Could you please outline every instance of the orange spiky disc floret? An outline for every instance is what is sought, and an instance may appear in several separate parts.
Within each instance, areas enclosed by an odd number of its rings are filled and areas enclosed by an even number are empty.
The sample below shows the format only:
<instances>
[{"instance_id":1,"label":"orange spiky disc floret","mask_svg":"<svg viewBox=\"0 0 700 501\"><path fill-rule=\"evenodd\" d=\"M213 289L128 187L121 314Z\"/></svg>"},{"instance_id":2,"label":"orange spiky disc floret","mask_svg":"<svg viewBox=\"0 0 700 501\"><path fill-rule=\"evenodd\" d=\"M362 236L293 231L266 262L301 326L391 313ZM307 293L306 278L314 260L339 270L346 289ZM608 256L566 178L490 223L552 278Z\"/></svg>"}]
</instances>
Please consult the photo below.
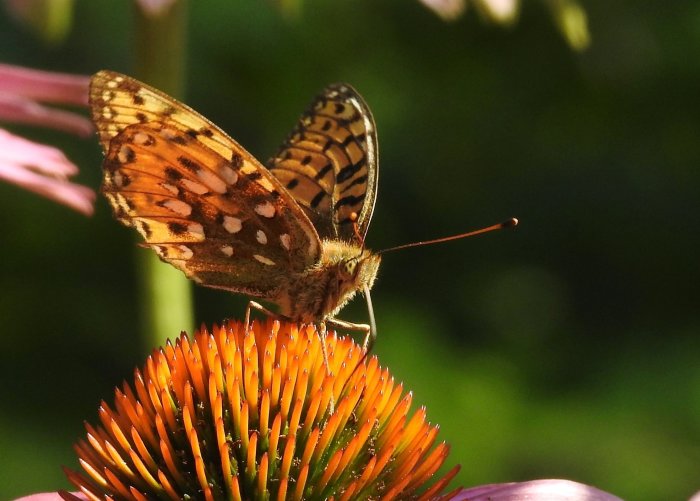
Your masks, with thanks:
<instances>
[{"instance_id":1,"label":"orange spiky disc floret","mask_svg":"<svg viewBox=\"0 0 700 501\"><path fill-rule=\"evenodd\" d=\"M319 335L313 326L273 322L254 323L247 334L241 323L231 321L211 332L203 328L195 334L192 342L184 333L175 342L153 352L141 370L136 370L133 384L116 390L113 408L103 401L98 411L102 426L87 425L87 438L75 446L84 474L66 470L69 480L90 499L258 499L448 499L440 494L459 469L458 465L429 486L429 482L448 456L448 446L442 443L433 448L438 428L426 423L424 407L409 416L411 397L373 357L362 362L362 349L349 338L338 338L332 333L327 336L328 369L324 362Z\"/></svg>"}]
</instances>

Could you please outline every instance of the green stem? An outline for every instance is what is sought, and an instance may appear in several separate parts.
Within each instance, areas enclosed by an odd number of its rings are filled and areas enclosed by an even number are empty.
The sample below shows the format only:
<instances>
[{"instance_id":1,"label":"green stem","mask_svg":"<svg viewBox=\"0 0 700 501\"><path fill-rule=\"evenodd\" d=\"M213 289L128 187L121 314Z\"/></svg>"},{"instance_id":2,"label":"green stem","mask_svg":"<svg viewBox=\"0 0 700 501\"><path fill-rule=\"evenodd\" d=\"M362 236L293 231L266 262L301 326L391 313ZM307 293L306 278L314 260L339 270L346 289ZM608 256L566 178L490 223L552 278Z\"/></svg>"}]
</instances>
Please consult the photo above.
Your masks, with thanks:
<instances>
[{"instance_id":1,"label":"green stem","mask_svg":"<svg viewBox=\"0 0 700 501\"><path fill-rule=\"evenodd\" d=\"M183 98L185 85L186 35L187 1L177 0L164 14L157 16L150 16L144 13L137 4L134 8L135 14L134 67L136 77L179 99ZM140 250L137 254L141 280L140 287L143 309L141 316L143 337L147 351L162 345L168 338L173 339L183 330L192 331L194 324L193 304L191 283L181 272L159 260L153 252L144 252Z\"/></svg>"}]
</instances>

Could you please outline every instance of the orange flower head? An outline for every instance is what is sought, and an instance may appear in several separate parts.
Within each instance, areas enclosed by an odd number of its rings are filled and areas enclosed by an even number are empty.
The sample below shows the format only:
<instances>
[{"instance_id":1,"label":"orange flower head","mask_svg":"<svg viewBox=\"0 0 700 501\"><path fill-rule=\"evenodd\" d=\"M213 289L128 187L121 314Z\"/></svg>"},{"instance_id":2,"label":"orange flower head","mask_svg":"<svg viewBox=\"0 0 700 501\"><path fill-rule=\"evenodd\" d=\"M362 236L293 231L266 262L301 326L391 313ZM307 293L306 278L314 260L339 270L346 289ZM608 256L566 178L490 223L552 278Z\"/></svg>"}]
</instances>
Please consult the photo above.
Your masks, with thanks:
<instances>
[{"instance_id":1,"label":"orange flower head","mask_svg":"<svg viewBox=\"0 0 700 501\"><path fill-rule=\"evenodd\" d=\"M438 428L427 423L424 407L410 414L411 397L373 357L364 361L361 348L350 339L330 333L325 339L329 367L325 367L320 336L315 327L270 321L255 323L246 331L242 323L230 321L209 331L202 327L191 340L185 335L153 352L142 369L135 371L134 383L116 390L113 408L103 401L99 409L100 426L86 425L88 438L75 445L84 474L66 470L68 478L88 499L202 499L206 500L279 499L448 499L452 494L440 495L459 469L458 465L436 481L430 481L447 457L449 447L443 443L433 447Z\"/></svg>"}]
</instances>

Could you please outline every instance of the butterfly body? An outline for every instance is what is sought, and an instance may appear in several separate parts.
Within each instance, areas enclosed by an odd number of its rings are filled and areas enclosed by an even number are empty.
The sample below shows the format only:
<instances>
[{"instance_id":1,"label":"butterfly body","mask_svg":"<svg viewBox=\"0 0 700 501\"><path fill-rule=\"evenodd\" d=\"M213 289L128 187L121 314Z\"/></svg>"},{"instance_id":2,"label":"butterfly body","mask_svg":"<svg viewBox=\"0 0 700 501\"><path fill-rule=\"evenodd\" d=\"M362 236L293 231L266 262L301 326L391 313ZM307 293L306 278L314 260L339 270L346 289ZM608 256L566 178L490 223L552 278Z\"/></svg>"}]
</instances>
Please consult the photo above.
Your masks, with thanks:
<instances>
[{"instance_id":1,"label":"butterfly body","mask_svg":"<svg viewBox=\"0 0 700 501\"><path fill-rule=\"evenodd\" d=\"M105 155L103 191L119 221L137 230L158 256L198 283L267 300L278 305L281 314L295 321L322 323L332 319L358 291L368 293L375 279L381 258L364 248L364 236L370 221L376 195L377 171L376 133L371 113L359 95L345 83L329 86L319 95L266 167L221 130L192 109L161 92L127 76L103 70L92 77L90 89L90 106Z\"/></svg>"},{"instance_id":2,"label":"butterfly body","mask_svg":"<svg viewBox=\"0 0 700 501\"><path fill-rule=\"evenodd\" d=\"M275 298L268 298L280 306L282 314L295 320L307 323L332 318L351 300L356 293L372 287L377 274L381 258L367 249L362 249L359 245L333 240L323 240L321 259L318 264L291 278L279 292Z\"/></svg>"}]
</instances>

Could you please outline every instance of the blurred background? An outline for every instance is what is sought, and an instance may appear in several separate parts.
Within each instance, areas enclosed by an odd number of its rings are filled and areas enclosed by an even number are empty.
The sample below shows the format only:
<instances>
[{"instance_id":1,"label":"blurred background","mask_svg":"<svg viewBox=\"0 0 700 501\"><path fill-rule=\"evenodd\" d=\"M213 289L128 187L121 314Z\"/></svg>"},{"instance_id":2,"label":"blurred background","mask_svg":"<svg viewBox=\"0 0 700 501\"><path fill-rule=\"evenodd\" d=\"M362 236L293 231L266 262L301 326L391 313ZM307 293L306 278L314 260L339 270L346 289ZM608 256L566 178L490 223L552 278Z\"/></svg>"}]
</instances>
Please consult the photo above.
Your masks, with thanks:
<instances>
[{"instance_id":1,"label":"blurred background","mask_svg":"<svg viewBox=\"0 0 700 501\"><path fill-rule=\"evenodd\" d=\"M373 294L379 337L374 351L441 427L440 438L453 445L448 464L462 463L456 486L543 478L569 478L636 500L684 499L700 488L700 269L698 265L700 172L700 4L692 1L558 1L504 2L506 16L480 1L449 22L417 0L269 1L191 1L187 21L186 102L216 123L263 161L273 153L315 94L329 82L347 81L357 88L371 106L378 128L381 170L378 199L367 242L374 249L466 231L516 216L520 227L467 240L386 254ZM91 219L7 183L0 183L0 342L0 499L69 486L59 466L78 467L71 445L84 434L83 421L97 422L97 407L144 359L146 350L140 338L139 253L136 235L116 222L102 196ZM0 9L0 62L89 75L104 67L132 74L135 51L133 5L125 0L78 1L62 35L43 37ZM39 129L1 124L14 132L61 148L81 169L78 181L97 190L102 156L97 141ZM196 324L243 316L246 300L223 292L195 289ZM343 319L366 322L365 304L360 298L343 311Z\"/></svg>"}]
</instances>

